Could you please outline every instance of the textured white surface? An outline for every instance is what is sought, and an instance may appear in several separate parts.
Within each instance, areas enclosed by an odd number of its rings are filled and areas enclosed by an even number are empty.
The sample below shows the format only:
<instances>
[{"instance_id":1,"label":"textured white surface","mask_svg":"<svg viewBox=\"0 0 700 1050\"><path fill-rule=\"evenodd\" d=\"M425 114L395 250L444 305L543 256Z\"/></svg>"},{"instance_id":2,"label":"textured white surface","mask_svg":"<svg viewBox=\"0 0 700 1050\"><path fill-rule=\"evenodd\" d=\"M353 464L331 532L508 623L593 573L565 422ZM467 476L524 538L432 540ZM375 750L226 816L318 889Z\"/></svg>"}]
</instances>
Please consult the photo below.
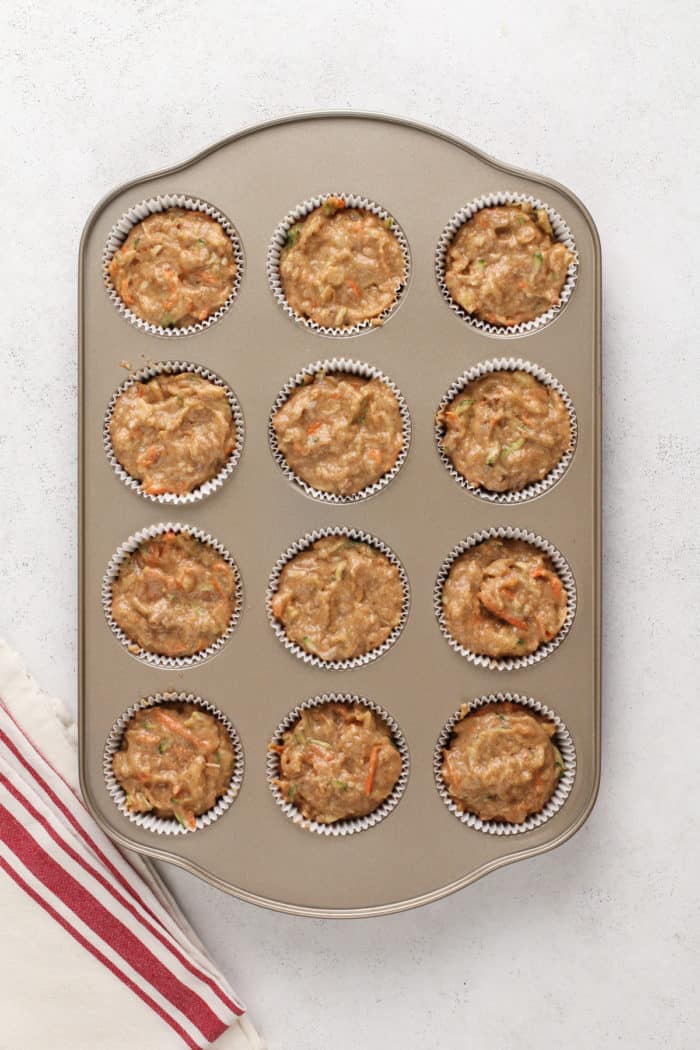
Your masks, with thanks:
<instances>
[{"instance_id":1,"label":"textured white surface","mask_svg":"<svg viewBox=\"0 0 700 1050\"><path fill-rule=\"evenodd\" d=\"M604 765L601 797L587 825L569 844L548 855L509 868L428 909L382 920L336 923L282 917L236 902L179 871L168 874L193 921L246 1000L273 1050L415 1050L530 1050L542 1046L685 1049L698 1044L697 786L698 686L691 655L697 649L698 377L694 298L698 270L697 113L697 6L690 0L600 4L503 1L491 10L466 2L414 5L362 0L342 8L321 3L149 2L44 4L21 1L3 6L0 51L0 185L4 205L2 395L0 414L0 626L44 687L76 702L76 266L79 234L89 210L107 190L126 179L177 162L246 124L303 109L352 108L397 113L445 127L507 162L550 175L572 188L590 208L600 230L604 251L605 513Z\"/></svg>"}]
</instances>

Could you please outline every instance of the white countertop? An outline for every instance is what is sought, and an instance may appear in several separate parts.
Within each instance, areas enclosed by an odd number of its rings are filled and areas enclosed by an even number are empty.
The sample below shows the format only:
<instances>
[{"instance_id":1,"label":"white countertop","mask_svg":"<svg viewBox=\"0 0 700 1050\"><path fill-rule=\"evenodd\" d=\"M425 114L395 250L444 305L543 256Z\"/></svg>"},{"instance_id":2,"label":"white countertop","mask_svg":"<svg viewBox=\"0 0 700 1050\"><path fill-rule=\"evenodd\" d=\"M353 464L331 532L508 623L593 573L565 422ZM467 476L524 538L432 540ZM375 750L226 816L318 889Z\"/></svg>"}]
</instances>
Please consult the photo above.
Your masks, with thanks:
<instances>
[{"instance_id":1,"label":"white countertop","mask_svg":"<svg viewBox=\"0 0 700 1050\"><path fill-rule=\"evenodd\" d=\"M273 1050L463 1050L534 1050L544 1046L681 1050L696 1045L698 1026L697 794L698 684L690 653L697 651L698 483L698 352L693 330L698 272L697 142L697 6L688 0L592 5L569 0L525 5L505 0L492 11L462 2L422 5L357 0L349 6L230 3L42 3L20 0L3 14L0 182L4 207L0 550L0 627L44 687L76 704L76 280L78 239L89 210L115 184L184 159L245 125L294 111L355 108L403 115L451 130L503 161L551 176L571 188L589 208L600 230L604 266L604 774L598 805L580 834L553 853L503 869L441 903L389 919L349 922L312 921L273 914L233 900L178 870L165 871L197 928L231 978Z\"/></svg>"}]
</instances>

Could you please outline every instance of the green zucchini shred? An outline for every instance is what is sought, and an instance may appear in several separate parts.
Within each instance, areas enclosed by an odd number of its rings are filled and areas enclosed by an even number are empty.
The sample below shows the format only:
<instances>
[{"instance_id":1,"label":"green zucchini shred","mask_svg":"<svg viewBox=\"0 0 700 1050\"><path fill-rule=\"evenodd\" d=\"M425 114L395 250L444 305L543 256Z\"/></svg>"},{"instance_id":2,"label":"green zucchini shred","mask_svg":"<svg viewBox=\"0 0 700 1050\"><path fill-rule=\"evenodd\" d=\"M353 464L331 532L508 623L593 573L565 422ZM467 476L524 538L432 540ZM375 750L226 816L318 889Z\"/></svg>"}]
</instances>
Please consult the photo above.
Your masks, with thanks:
<instances>
[{"instance_id":1,"label":"green zucchini shred","mask_svg":"<svg viewBox=\"0 0 700 1050\"><path fill-rule=\"evenodd\" d=\"M526 438L522 437L517 439L509 445L504 445L501 449L500 455L503 456L518 450L523 447Z\"/></svg>"}]
</instances>

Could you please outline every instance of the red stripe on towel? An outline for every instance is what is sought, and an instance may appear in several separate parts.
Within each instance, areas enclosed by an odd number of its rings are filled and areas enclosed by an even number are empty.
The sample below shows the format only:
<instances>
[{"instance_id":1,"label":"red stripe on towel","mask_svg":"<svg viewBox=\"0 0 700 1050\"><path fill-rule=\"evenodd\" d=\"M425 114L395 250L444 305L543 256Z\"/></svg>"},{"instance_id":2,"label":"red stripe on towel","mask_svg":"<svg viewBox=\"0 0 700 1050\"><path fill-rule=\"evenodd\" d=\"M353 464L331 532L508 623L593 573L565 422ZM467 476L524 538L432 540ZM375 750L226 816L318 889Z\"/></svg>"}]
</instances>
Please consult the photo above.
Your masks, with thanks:
<instances>
[{"instance_id":1,"label":"red stripe on towel","mask_svg":"<svg viewBox=\"0 0 700 1050\"><path fill-rule=\"evenodd\" d=\"M6 788L64 851L76 863L91 876L133 916L140 921L138 913L131 903L115 890L104 876L81 857L60 835L45 818L20 791L20 790L0 774L0 784L4 784ZM197 1008L210 1014L215 1024L221 1024L225 1021L230 1021L230 1018L220 1018L194 989L183 985L192 1000L197 1000L202 1006ZM165 939L155 930L151 930L152 933L166 949L170 948ZM184 960L185 968L198 977L198 971ZM191 1010L184 1011L194 1022ZM151 951L144 944L144 951ZM174 974L173 980L179 980ZM114 922L121 922L114 917ZM148 928L148 924L144 924Z\"/></svg>"},{"instance_id":2,"label":"red stripe on towel","mask_svg":"<svg viewBox=\"0 0 700 1050\"><path fill-rule=\"evenodd\" d=\"M22 878L4 859L0 857L0 867L37 903L84 948L108 969L133 992L159 1015L163 1021L171 1027L180 1037L190 1050L202 1050L202 1044L194 1042L178 1023L173 1019L135 983L125 974L121 971L92 944L58 913L31 887Z\"/></svg>"},{"instance_id":3,"label":"red stripe on towel","mask_svg":"<svg viewBox=\"0 0 700 1050\"><path fill-rule=\"evenodd\" d=\"M138 937L114 916L79 882L51 856L40 845L3 805L3 839L20 859L25 867L89 927L165 998L193 1023L209 1041L214 1041L228 1027L211 1010L169 971Z\"/></svg>"}]
</instances>

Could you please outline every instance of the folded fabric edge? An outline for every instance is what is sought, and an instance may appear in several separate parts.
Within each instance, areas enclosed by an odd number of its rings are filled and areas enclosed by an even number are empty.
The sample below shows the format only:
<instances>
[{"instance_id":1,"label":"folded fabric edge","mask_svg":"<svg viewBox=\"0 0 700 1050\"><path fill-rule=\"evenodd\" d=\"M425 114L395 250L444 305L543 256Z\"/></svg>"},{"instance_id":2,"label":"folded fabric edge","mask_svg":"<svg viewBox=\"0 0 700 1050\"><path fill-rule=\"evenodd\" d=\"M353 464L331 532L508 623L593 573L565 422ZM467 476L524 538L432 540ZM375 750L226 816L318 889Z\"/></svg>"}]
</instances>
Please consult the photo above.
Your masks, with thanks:
<instances>
[{"instance_id":1,"label":"folded fabric edge","mask_svg":"<svg viewBox=\"0 0 700 1050\"><path fill-rule=\"evenodd\" d=\"M77 748L77 725L63 702L42 690L28 672L22 658L4 639L0 637L0 695L11 713L27 734L50 759L52 765L74 790L78 791Z\"/></svg>"},{"instance_id":2,"label":"folded fabric edge","mask_svg":"<svg viewBox=\"0 0 700 1050\"><path fill-rule=\"evenodd\" d=\"M267 1050L267 1045L258 1034L246 1014L238 1018L236 1024L221 1035L211 1046L216 1050Z\"/></svg>"}]
</instances>

